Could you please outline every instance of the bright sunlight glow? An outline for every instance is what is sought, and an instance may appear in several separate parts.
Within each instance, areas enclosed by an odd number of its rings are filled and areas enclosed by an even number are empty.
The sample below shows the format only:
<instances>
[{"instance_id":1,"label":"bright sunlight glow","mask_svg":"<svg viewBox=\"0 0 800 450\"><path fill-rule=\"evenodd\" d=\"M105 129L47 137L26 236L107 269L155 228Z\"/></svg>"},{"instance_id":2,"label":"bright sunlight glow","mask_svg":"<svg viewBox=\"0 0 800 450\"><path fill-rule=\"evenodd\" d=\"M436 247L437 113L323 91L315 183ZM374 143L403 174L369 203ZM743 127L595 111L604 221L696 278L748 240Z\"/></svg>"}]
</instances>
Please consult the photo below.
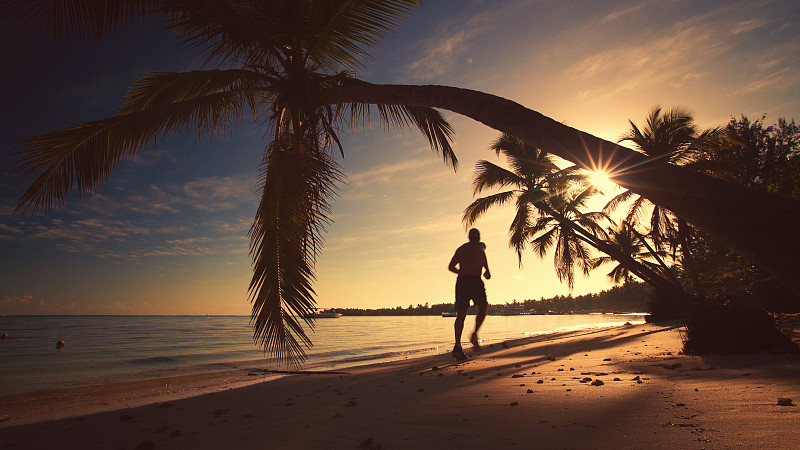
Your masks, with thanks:
<instances>
[{"instance_id":1,"label":"bright sunlight glow","mask_svg":"<svg viewBox=\"0 0 800 450\"><path fill-rule=\"evenodd\" d=\"M590 173L589 177L591 184L596 187L605 194L611 194L614 189L617 185L609 179L609 174L603 171L595 171Z\"/></svg>"}]
</instances>

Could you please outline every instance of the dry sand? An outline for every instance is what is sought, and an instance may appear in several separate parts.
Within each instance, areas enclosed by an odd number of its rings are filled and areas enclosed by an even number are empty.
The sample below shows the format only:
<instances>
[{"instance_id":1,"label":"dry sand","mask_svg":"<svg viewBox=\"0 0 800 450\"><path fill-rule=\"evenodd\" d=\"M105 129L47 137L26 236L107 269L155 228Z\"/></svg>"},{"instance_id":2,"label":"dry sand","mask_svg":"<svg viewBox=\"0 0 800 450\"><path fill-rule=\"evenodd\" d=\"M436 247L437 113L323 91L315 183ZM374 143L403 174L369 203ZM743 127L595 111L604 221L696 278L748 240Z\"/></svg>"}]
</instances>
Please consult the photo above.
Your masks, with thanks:
<instances>
[{"instance_id":1,"label":"dry sand","mask_svg":"<svg viewBox=\"0 0 800 450\"><path fill-rule=\"evenodd\" d=\"M121 385L109 392L82 392L91 402L73 392L49 398L0 405L0 417L15 416L0 425L0 448L23 449L251 449L380 448L384 449L557 448L800 448L800 406L778 406L778 398L790 398L800 404L800 358L795 355L761 353L748 355L697 357L682 355L679 327L648 324L539 336L508 342L509 348L496 344L461 364L444 355L348 369L346 374L304 374L243 386L241 376L215 384L212 379L174 380L179 387L164 391L137 384L138 395Z\"/></svg>"}]
</instances>

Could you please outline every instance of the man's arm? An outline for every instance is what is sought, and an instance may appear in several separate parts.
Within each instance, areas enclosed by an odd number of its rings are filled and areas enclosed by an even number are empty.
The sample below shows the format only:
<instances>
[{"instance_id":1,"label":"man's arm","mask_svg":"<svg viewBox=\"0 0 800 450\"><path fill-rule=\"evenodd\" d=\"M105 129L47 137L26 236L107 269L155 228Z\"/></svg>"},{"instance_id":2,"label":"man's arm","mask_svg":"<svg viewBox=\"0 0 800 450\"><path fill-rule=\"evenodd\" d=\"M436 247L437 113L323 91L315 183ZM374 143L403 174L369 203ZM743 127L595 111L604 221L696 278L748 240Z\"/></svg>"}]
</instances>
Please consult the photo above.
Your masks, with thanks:
<instances>
[{"instance_id":1,"label":"man's arm","mask_svg":"<svg viewBox=\"0 0 800 450\"><path fill-rule=\"evenodd\" d=\"M458 263L458 262L457 258L458 252L452 257L447 269L454 273L459 274L459 269L455 267Z\"/></svg>"},{"instance_id":2,"label":"man's arm","mask_svg":"<svg viewBox=\"0 0 800 450\"><path fill-rule=\"evenodd\" d=\"M484 276L487 280L491 278L490 270L489 269L488 265L488 261L484 252L483 259L483 265L485 268Z\"/></svg>"}]
</instances>

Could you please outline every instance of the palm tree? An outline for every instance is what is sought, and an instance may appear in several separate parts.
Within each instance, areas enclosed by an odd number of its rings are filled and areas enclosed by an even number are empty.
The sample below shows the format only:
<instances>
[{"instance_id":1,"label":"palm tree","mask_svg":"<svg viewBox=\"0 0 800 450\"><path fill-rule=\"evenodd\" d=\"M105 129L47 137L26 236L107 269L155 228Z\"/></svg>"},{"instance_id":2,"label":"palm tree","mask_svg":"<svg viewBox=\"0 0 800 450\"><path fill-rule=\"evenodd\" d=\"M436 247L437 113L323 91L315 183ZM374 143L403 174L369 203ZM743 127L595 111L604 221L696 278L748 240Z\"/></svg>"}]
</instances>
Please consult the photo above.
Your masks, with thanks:
<instances>
[{"instance_id":1,"label":"palm tree","mask_svg":"<svg viewBox=\"0 0 800 450\"><path fill-rule=\"evenodd\" d=\"M635 260L656 272L669 271L662 259L666 256L666 251L654 251L646 242L643 236L637 233L633 227L625 220L607 231L610 243ZM610 256L599 256L590 262L592 269L611 263L617 263L607 275L615 284L627 284L632 278L633 272ZM656 262L650 261L649 258L656 259Z\"/></svg>"},{"instance_id":2,"label":"palm tree","mask_svg":"<svg viewBox=\"0 0 800 450\"><path fill-rule=\"evenodd\" d=\"M719 129L706 130L699 134L692 113L684 108L678 107L662 112L661 107L657 106L651 110L646 119L645 126L640 129L633 121L629 121L631 128L618 142L631 141L640 152L656 159L661 159L671 164L686 165L692 162L699 146L718 135ZM609 201L604 210L610 212L623 203L631 201L625 220L632 224L638 223L647 208L651 208L648 235L652 240L657 251L661 251L669 245L674 251L680 249L683 264L688 273L697 297L703 297L703 291L695 270L688 242L689 227L685 220L675 216L671 211L653 203L630 190L626 190Z\"/></svg>"},{"instance_id":3,"label":"palm tree","mask_svg":"<svg viewBox=\"0 0 800 450\"><path fill-rule=\"evenodd\" d=\"M596 193L592 187L579 191L570 191L555 195L548 199L546 209L549 214L540 216L536 222L528 230L528 235L531 239L531 246L534 253L543 258L551 248L555 245L554 260L554 265L558 278L562 281L566 280L570 291L574 285L574 270L576 265L586 277L592 268L591 246L596 248L596 241L607 237L602 227L599 223L603 220L608 220L607 214L600 212L581 212L580 210L591 195Z\"/></svg>"},{"instance_id":4,"label":"palm tree","mask_svg":"<svg viewBox=\"0 0 800 450\"><path fill-rule=\"evenodd\" d=\"M675 284L669 283L653 271L639 263L606 240L605 232L598 222L609 219L605 213L580 211L588 199L597 192L595 187L586 187L586 176L574 166L560 169L552 155L528 145L511 135L503 134L490 146L498 155L502 154L512 169L507 169L485 160L477 162L473 187L476 195L488 189L513 187L511 189L476 199L465 210L463 218L466 228L473 224L492 207L502 205L512 200L516 202L516 213L509 230L509 245L516 251L521 266L523 252L529 243L541 259L555 245L554 264L559 280L566 280L570 289L574 283L574 270L576 266L586 275L591 268L589 245L613 257L635 274L679 303L685 303L685 293Z\"/></svg>"},{"instance_id":5,"label":"palm tree","mask_svg":"<svg viewBox=\"0 0 800 450\"><path fill-rule=\"evenodd\" d=\"M62 39L100 38L126 22L157 18L185 44L205 51L209 61L217 61L223 69L148 75L133 85L124 107L114 117L67 128L27 141L21 169L40 175L19 203L17 212L47 210L62 203L72 189L84 193L94 190L120 160L136 156L159 136L196 128L202 136L222 132L245 118L245 113L267 121L273 128L264 163L283 164L312 178L303 181L279 175L285 168L266 167L262 178L263 194L251 235L256 272L250 287L256 336L266 347L287 358L303 357L292 332L307 342L299 322L291 318L293 312L303 315L313 300L313 262L320 245L315 233L325 227L329 193L341 175L327 152L338 146L337 125L365 118L368 104L378 105L381 118L391 124L408 124L422 128L434 147L455 167L456 160L447 142L451 131L439 114L427 108L441 108L462 114L590 170L601 164L616 170L615 182L674 212L727 244L752 257L792 289L800 294L800 262L784 244L800 233L800 202L779 198L658 161L560 123L509 100L481 92L445 86L378 85L356 79L350 71L357 69L359 60L417 5L417 1L213 0L75 0L66 6L46 0L11 0L2 9L25 16L30 21L46 25L47 31ZM769 222L777 229L777 233L757 233ZM302 212L305 205L313 205L311 212ZM288 266L301 269L291 275Z\"/></svg>"},{"instance_id":6,"label":"palm tree","mask_svg":"<svg viewBox=\"0 0 800 450\"><path fill-rule=\"evenodd\" d=\"M475 176L473 183L473 190L476 195L487 189L513 187L508 190L477 199L465 209L463 220L466 227L470 227L477 219L494 206L500 206L512 200L516 201L516 213L509 230L509 244L517 254L520 267L522 266L522 256L528 242L528 230L539 215L546 199L554 192L567 187L569 181L579 177L574 166L561 170L556 163L556 158L546 152L526 144L515 137L507 134L501 134L490 147L498 156L503 155L513 169L507 169L485 160L481 160L476 163Z\"/></svg>"},{"instance_id":7,"label":"palm tree","mask_svg":"<svg viewBox=\"0 0 800 450\"><path fill-rule=\"evenodd\" d=\"M416 6L414 1L236 1L205 0L201 1L146 1L92 2L67 14L77 32L104 34L118 20L140 15L168 18L166 29L175 30L183 44L199 47L209 59L226 68L176 73L148 73L129 88L123 106L115 116L63 129L25 141L19 168L38 177L17 204L16 212L34 212L62 204L72 188L82 193L95 191L105 176L122 160L136 156L160 136L195 128L201 136L215 136L246 120L263 124L268 137L259 184L261 197L249 235L254 272L249 288L255 339L280 360L295 364L304 358L303 344L311 345L303 325L314 327L310 312L315 306L313 286L315 262L321 247L321 234L329 221L330 201L343 177L333 152L344 152L337 133L345 125L355 126L369 118L369 105L351 102L329 106L315 99L318 91L347 79L370 48ZM439 112L427 106L377 104L378 117L389 128L417 127L452 168L458 164L451 147L452 129ZM26 8L27 2L16 2L18 8ZM31 13L43 13L30 6Z\"/></svg>"}]
</instances>

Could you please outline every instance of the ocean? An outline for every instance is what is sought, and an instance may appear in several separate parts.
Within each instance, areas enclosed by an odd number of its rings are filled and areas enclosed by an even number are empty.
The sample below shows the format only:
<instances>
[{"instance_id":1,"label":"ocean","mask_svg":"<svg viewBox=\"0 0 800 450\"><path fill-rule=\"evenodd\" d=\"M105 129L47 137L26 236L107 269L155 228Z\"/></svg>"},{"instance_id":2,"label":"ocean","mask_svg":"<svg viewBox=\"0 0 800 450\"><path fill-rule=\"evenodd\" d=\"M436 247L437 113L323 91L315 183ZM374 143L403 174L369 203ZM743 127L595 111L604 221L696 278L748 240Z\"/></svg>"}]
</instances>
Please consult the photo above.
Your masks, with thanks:
<instances>
[{"instance_id":1,"label":"ocean","mask_svg":"<svg viewBox=\"0 0 800 450\"><path fill-rule=\"evenodd\" d=\"M286 369L272 362L253 341L248 316L0 316L0 334L8 332L8 339L0 341L0 396L79 386L95 385L173 376L244 369ZM307 351L308 359L302 368L310 370L332 370L351 366L447 352L452 348L453 319L436 316L384 316L344 317L336 319L318 319L314 331L310 333L314 346ZM488 316L479 335L484 345L527 336L569 330L644 322L642 315L578 314L574 315L544 315ZM467 341L474 326L474 316L467 316L463 339ZM56 350L56 342L65 341L64 349Z\"/></svg>"}]
</instances>

